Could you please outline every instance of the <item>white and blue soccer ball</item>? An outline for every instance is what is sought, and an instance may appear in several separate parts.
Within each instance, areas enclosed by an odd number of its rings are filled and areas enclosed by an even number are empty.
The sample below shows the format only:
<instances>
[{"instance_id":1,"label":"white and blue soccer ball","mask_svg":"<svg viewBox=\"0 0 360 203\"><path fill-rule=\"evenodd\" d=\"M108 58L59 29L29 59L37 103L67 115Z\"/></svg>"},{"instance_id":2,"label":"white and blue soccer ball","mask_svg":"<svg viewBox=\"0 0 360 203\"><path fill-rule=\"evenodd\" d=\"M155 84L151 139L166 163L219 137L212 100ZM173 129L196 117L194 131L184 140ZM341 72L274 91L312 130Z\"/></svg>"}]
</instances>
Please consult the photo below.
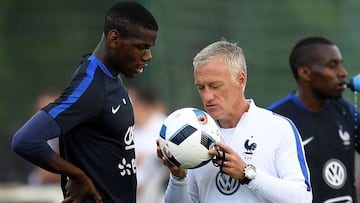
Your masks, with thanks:
<instances>
[{"instance_id":1,"label":"white and blue soccer ball","mask_svg":"<svg viewBox=\"0 0 360 203\"><path fill-rule=\"evenodd\" d=\"M165 120L160 131L160 136L159 140L160 148L164 156L173 164L185 169L197 168L202 166L209 162L213 157L208 152L209 146L220 140L220 134L218 126L212 117L208 114L200 109L187 107L179 109L170 114Z\"/></svg>"}]
</instances>

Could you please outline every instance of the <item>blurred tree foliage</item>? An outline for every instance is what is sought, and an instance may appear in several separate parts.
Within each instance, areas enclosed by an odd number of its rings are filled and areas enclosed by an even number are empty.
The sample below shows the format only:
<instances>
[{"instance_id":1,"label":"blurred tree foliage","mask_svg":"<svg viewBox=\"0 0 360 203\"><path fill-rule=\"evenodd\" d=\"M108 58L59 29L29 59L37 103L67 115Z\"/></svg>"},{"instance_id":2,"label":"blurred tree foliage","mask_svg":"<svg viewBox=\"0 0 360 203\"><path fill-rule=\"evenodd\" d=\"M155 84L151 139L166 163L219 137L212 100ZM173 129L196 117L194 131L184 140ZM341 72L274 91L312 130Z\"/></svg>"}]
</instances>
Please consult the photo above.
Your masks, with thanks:
<instances>
[{"instance_id":1,"label":"blurred tree foliage","mask_svg":"<svg viewBox=\"0 0 360 203\"><path fill-rule=\"evenodd\" d=\"M143 0L142 3L153 12L159 23L160 29L157 45L152 49L153 59L146 71L140 76L131 80L153 87L164 101L171 111L181 107L189 106L202 107L193 84L192 59L197 52L211 42L224 38L230 41L236 41L244 50L248 65L248 74L247 97L255 99L258 105L266 106L296 88L288 64L288 55L295 42L303 37L313 35L322 35L334 41L340 47L350 77L360 72L358 55L360 48L358 19L360 19L360 0L318 0L289 1L283 0L273 1L231 0L223 1L211 0L183 1L167 0ZM0 137L11 137L15 129L31 116L35 98L43 91L50 89L61 91L67 84L82 55L86 53L92 52L101 36L104 14L107 8L117 1L73 0L52 1L38 0L33 1L4 0L0 1L0 88L2 95L0 101ZM345 95L351 99L352 95L348 90Z\"/></svg>"}]
</instances>

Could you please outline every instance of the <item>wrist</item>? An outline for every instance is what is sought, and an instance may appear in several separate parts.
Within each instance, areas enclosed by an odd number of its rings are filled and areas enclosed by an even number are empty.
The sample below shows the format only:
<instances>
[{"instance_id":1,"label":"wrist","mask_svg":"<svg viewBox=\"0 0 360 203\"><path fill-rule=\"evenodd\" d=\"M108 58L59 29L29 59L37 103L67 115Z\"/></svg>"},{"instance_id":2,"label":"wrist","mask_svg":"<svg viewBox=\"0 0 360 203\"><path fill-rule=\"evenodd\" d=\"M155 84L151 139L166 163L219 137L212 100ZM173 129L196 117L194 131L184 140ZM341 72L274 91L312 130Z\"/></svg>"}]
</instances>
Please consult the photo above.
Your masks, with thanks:
<instances>
[{"instance_id":1,"label":"wrist","mask_svg":"<svg viewBox=\"0 0 360 203\"><path fill-rule=\"evenodd\" d=\"M175 175L171 173L170 172L171 177L176 180L180 180L178 181L185 179L187 174L186 173L183 175Z\"/></svg>"},{"instance_id":2,"label":"wrist","mask_svg":"<svg viewBox=\"0 0 360 203\"><path fill-rule=\"evenodd\" d=\"M255 179L256 175L256 167L250 164L248 164L243 170L244 179L241 181L239 182L242 184L248 184L251 180Z\"/></svg>"},{"instance_id":3,"label":"wrist","mask_svg":"<svg viewBox=\"0 0 360 203\"><path fill-rule=\"evenodd\" d=\"M68 179L70 179L74 181L78 181L83 182L87 180L88 178L89 180L89 178L84 171L83 171L79 169L80 170L77 170L73 173L68 175L68 177L67 175Z\"/></svg>"}]
</instances>

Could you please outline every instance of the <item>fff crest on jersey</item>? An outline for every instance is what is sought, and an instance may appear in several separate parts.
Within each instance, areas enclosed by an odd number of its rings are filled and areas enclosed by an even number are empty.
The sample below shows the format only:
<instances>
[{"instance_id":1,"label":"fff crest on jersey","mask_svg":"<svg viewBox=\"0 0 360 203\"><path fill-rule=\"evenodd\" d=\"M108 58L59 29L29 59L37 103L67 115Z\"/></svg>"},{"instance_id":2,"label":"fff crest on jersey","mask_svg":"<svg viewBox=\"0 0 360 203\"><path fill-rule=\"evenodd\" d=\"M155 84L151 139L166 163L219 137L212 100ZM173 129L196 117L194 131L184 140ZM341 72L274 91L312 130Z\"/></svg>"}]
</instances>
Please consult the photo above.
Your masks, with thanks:
<instances>
[{"instance_id":1,"label":"fff crest on jersey","mask_svg":"<svg viewBox=\"0 0 360 203\"><path fill-rule=\"evenodd\" d=\"M253 151L256 149L257 145L256 143L250 143L250 141L251 140L247 139L244 144L245 149L246 149L245 153L248 154L253 154Z\"/></svg>"},{"instance_id":2,"label":"fff crest on jersey","mask_svg":"<svg viewBox=\"0 0 360 203\"><path fill-rule=\"evenodd\" d=\"M341 125L339 125L339 129L338 132L339 136L342 140L344 145L346 146L350 145L351 141L350 143L350 133L346 131L344 131Z\"/></svg>"}]
</instances>

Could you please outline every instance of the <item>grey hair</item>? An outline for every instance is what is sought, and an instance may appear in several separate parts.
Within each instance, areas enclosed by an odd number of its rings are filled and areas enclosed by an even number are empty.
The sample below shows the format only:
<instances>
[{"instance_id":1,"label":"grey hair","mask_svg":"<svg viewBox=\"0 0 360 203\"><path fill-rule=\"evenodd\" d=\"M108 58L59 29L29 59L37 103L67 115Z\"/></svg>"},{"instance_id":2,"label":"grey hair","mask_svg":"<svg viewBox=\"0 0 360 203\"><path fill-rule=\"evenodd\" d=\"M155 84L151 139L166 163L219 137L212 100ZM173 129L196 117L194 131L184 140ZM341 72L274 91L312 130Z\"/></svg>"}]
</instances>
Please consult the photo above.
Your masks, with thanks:
<instances>
[{"instance_id":1,"label":"grey hair","mask_svg":"<svg viewBox=\"0 0 360 203\"><path fill-rule=\"evenodd\" d=\"M218 57L223 57L226 64L229 65L231 77L235 81L237 76L240 71L244 71L246 75L247 73L247 69L245 57L243 53L243 50L236 44L238 43L232 43L225 40L221 40L213 43L209 45L203 49L194 57L193 61L193 65L194 69L205 64Z\"/></svg>"}]
</instances>

